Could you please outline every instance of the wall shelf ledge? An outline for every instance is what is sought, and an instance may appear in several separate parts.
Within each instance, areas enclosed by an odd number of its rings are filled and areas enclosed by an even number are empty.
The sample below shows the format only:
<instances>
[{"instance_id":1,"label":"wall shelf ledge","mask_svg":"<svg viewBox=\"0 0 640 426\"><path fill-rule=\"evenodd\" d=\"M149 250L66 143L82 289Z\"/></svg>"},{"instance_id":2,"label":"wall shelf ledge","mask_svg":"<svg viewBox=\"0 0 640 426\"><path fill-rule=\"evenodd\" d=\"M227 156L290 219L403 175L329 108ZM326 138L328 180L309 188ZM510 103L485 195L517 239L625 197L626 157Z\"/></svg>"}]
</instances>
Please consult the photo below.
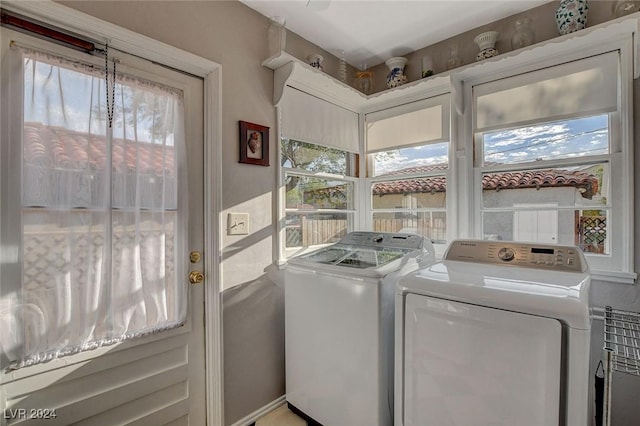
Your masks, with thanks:
<instances>
[{"instance_id":1,"label":"wall shelf ledge","mask_svg":"<svg viewBox=\"0 0 640 426\"><path fill-rule=\"evenodd\" d=\"M280 102L285 86L292 87L357 113L366 113L426 98L450 91L454 95L456 107L460 113L461 103L457 88L461 82L472 81L490 76L500 78L500 74L513 74L514 70L526 71L557 58L571 60L573 55L584 56L585 51L591 48L598 48L626 37L632 39L634 55L633 62L633 71L634 79L640 77L638 32L640 24L640 11L599 25L549 40L521 49L505 53L484 61L470 64L426 78L414 81L398 87L367 95L323 72L314 68L288 53L283 51L262 61L263 66L274 70L274 106Z\"/></svg>"}]
</instances>

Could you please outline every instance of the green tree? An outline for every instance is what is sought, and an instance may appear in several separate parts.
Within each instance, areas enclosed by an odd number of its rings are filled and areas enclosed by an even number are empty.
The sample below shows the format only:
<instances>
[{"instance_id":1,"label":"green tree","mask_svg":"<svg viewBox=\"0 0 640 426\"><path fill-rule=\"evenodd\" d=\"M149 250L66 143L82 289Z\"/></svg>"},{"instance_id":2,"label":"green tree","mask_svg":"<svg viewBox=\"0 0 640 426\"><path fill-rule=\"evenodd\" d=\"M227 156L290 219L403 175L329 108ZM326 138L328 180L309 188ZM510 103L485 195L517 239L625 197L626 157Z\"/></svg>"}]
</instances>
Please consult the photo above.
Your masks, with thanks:
<instances>
[{"instance_id":1,"label":"green tree","mask_svg":"<svg viewBox=\"0 0 640 426\"><path fill-rule=\"evenodd\" d=\"M318 172L344 175L348 175L348 153L335 149L289 139L281 139L281 166L294 169L298 169L313 172ZM300 182L300 177L288 175L285 182L287 193L297 187Z\"/></svg>"}]
</instances>

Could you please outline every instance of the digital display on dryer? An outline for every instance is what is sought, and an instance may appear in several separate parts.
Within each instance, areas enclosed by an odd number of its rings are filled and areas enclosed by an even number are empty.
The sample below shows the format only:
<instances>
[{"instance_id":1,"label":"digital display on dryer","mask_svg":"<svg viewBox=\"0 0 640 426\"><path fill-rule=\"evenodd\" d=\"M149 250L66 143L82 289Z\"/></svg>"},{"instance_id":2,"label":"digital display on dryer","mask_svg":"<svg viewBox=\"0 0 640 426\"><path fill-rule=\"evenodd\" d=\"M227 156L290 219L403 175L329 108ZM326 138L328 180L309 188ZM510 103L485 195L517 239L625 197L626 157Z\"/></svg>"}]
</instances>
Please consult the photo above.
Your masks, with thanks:
<instances>
[{"instance_id":1,"label":"digital display on dryer","mask_svg":"<svg viewBox=\"0 0 640 426\"><path fill-rule=\"evenodd\" d=\"M553 255L554 253L554 249L546 248L531 248L531 253L536 254L548 254Z\"/></svg>"}]
</instances>

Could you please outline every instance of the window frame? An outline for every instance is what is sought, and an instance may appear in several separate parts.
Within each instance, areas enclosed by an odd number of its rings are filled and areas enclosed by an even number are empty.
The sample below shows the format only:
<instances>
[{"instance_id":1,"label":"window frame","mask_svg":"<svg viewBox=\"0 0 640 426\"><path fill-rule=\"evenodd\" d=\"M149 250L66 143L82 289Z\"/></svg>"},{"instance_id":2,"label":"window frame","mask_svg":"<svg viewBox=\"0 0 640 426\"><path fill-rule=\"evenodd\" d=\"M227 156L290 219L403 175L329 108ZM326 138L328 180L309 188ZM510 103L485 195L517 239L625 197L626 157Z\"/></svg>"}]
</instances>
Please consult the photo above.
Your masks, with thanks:
<instances>
[{"instance_id":1,"label":"window frame","mask_svg":"<svg viewBox=\"0 0 640 426\"><path fill-rule=\"evenodd\" d=\"M358 190L359 178L357 174L358 155L347 151L341 150L347 154L347 162L346 167L347 173L353 169L353 175L318 172L314 172L301 169L282 166L282 141L288 138L279 137L278 150L278 169L279 195L279 224L278 229L279 263L285 263L288 258L311 251L329 245L330 243L288 248L286 234L286 216L291 212L299 212L312 214L325 213L338 213L347 215L347 233L357 229L358 215ZM286 207L286 178L290 175L301 177L324 179L350 183L352 187L351 198L351 207L343 210L322 208L310 209L291 209ZM312 145L321 146L315 143L305 142ZM339 150L336 146L329 148Z\"/></svg>"},{"instance_id":2,"label":"window frame","mask_svg":"<svg viewBox=\"0 0 640 426\"><path fill-rule=\"evenodd\" d=\"M460 210L461 222L467 221L469 225L468 234L471 238L482 238L482 172L535 169L542 167L564 167L581 164L608 162L611 172L611 187L617 189L611 192L611 198L608 202L611 226L610 255L584 253L593 278L614 282L633 283L635 279L633 260L633 230L634 226L633 203L633 82L633 41L631 35L627 34L605 43L588 48L579 49L565 55L552 56L542 60L502 67L497 73L486 75L473 75L459 82L464 91L464 114L460 124L459 132L470 132L463 145L464 152L469 154L460 157L461 166L470 172L466 178L461 176L458 196L462 205L467 202L470 208ZM620 54L617 111L609 113L610 154L591 156L587 158L550 160L493 166L481 166L481 133L475 133L475 114L473 96L473 86L519 75L524 75L547 68L616 51ZM557 117L559 121L568 117Z\"/></svg>"},{"instance_id":3,"label":"window frame","mask_svg":"<svg viewBox=\"0 0 640 426\"><path fill-rule=\"evenodd\" d=\"M439 243L433 242L436 254L436 258L442 258L447 245L451 240L453 227L451 223L453 216L451 212L453 195L445 191L445 204L444 208L414 207L388 208L373 208L373 188L375 184L395 181L435 177L443 176L446 180L447 184L447 188L449 188L453 173L452 170L452 146L451 141L448 142L448 169L418 173L397 174L393 175L368 176L365 178L366 194L367 228L373 230L374 216L377 213L393 213L410 214L433 213L445 212L446 222L445 243ZM370 166L374 162L373 157L376 153L367 154L367 161ZM419 146L425 146L431 144L427 143ZM372 165L367 169L372 171ZM443 141L437 141L436 143L440 143Z\"/></svg>"},{"instance_id":4,"label":"window frame","mask_svg":"<svg viewBox=\"0 0 640 426\"><path fill-rule=\"evenodd\" d=\"M444 176L447 183L447 189L451 187L455 177L454 145L455 132L454 123L456 123L457 117L451 85L447 84L425 93L417 99L410 102L397 104L383 110L379 109L362 114L365 153L364 158L366 165L366 174L363 178L363 202L362 206L365 212L364 222L366 229L373 230L373 216L377 213L399 213L414 214L440 212L445 212L446 221L445 244L434 243L436 259L442 258L448 244L455 237L456 217L454 213L455 195L445 191L445 208L395 208L373 209L373 186L378 183L410 179ZM441 104L445 109L442 115L442 127L439 138L423 142L404 144L386 149L377 149L368 151L367 142L367 116L374 117L373 122L392 118L426 109L432 108ZM390 175L371 175L374 168L374 156L379 152L443 143L448 143L447 166L446 170Z\"/></svg>"}]
</instances>

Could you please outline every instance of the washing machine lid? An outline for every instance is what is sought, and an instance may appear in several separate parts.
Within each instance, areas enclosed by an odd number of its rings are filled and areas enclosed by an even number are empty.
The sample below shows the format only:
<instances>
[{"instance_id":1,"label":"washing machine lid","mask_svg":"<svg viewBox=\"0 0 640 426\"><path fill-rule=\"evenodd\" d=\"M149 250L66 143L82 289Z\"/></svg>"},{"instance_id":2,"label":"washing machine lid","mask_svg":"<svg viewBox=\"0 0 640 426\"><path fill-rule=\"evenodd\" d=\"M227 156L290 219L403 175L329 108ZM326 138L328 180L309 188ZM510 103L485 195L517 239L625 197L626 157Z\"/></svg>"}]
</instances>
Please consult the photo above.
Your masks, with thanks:
<instances>
[{"instance_id":1,"label":"washing machine lid","mask_svg":"<svg viewBox=\"0 0 640 426\"><path fill-rule=\"evenodd\" d=\"M588 273L559 271L520 267L511 267L461 261L444 260L406 275L398 282L397 289L398 294L418 294L477 305L557 319L575 329L590 330L589 297L590 277Z\"/></svg>"},{"instance_id":2,"label":"washing machine lid","mask_svg":"<svg viewBox=\"0 0 640 426\"><path fill-rule=\"evenodd\" d=\"M348 234L337 243L293 258L288 261L288 266L367 277L380 277L400 269L408 262L424 264L433 262L435 258L435 253L431 242L416 234L399 233L353 232Z\"/></svg>"}]
</instances>

